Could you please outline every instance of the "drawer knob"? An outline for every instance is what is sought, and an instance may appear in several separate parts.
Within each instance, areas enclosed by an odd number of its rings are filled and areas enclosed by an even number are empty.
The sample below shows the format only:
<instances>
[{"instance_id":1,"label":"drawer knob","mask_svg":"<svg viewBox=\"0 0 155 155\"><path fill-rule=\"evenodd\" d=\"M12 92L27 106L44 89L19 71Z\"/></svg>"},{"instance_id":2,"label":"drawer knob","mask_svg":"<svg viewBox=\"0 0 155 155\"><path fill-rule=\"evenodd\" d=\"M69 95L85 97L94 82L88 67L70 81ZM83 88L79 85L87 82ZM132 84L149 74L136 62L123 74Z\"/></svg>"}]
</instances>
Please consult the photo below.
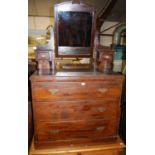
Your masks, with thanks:
<instances>
[{"instance_id":1,"label":"drawer knob","mask_svg":"<svg viewBox=\"0 0 155 155\"><path fill-rule=\"evenodd\" d=\"M53 95L57 93L58 91L58 89L49 89L48 91Z\"/></svg>"},{"instance_id":2,"label":"drawer knob","mask_svg":"<svg viewBox=\"0 0 155 155\"><path fill-rule=\"evenodd\" d=\"M49 131L51 134L56 134L60 133L60 130L58 129L53 129Z\"/></svg>"},{"instance_id":3,"label":"drawer knob","mask_svg":"<svg viewBox=\"0 0 155 155\"><path fill-rule=\"evenodd\" d=\"M107 88L100 88L97 90L101 93L103 93L107 92Z\"/></svg>"},{"instance_id":4,"label":"drawer knob","mask_svg":"<svg viewBox=\"0 0 155 155\"><path fill-rule=\"evenodd\" d=\"M106 110L106 108L102 107L98 107L97 110L99 112L105 112Z\"/></svg>"},{"instance_id":5,"label":"drawer knob","mask_svg":"<svg viewBox=\"0 0 155 155\"><path fill-rule=\"evenodd\" d=\"M98 127L95 129L99 132L101 132L106 128L104 126L100 127Z\"/></svg>"}]
</instances>

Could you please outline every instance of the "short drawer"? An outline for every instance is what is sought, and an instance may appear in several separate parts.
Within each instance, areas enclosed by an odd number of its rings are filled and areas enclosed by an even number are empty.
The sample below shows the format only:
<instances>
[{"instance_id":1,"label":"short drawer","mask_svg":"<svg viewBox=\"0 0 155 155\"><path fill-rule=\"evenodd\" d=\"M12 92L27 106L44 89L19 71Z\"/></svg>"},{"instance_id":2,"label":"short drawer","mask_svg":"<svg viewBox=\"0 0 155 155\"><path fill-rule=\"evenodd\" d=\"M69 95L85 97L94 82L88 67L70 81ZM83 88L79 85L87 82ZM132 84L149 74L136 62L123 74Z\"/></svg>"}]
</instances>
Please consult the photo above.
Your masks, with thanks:
<instances>
[{"instance_id":1,"label":"short drawer","mask_svg":"<svg viewBox=\"0 0 155 155\"><path fill-rule=\"evenodd\" d=\"M98 138L99 138L111 136L115 136L117 131L116 126L116 122L113 120L106 120L101 119L99 120L90 120L74 121L57 123L45 122L39 122L36 127L37 136L39 141L51 141L60 140L79 139Z\"/></svg>"},{"instance_id":2,"label":"short drawer","mask_svg":"<svg viewBox=\"0 0 155 155\"><path fill-rule=\"evenodd\" d=\"M79 120L86 119L94 119L107 118L105 117L112 118L117 117L118 110L119 108L119 104L118 100L110 99L108 100L91 100L71 101L61 101L41 102L34 102L35 112L35 117L40 121L53 121L51 122L58 121Z\"/></svg>"},{"instance_id":3,"label":"short drawer","mask_svg":"<svg viewBox=\"0 0 155 155\"><path fill-rule=\"evenodd\" d=\"M45 51L47 52L37 52L36 55L36 59L39 60L51 60L51 55L49 51Z\"/></svg>"},{"instance_id":4,"label":"short drawer","mask_svg":"<svg viewBox=\"0 0 155 155\"><path fill-rule=\"evenodd\" d=\"M118 83L108 82L110 81L106 81L102 82L52 82L37 82L32 85L33 100L42 101L60 100L81 99L87 99L106 98L119 98L121 93L121 87Z\"/></svg>"}]
</instances>

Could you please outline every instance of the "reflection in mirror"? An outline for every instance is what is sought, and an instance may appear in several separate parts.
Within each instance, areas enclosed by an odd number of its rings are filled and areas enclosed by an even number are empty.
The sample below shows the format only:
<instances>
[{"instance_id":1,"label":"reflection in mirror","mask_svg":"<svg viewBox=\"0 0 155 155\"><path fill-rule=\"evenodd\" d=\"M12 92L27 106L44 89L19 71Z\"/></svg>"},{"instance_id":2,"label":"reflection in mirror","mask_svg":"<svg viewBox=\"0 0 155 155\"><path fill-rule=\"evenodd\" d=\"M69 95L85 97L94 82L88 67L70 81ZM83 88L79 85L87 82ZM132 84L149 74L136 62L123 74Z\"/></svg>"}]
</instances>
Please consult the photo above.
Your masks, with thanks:
<instances>
[{"instance_id":1,"label":"reflection in mirror","mask_svg":"<svg viewBox=\"0 0 155 155\"><path fill-rule=\"evenodd\" d=\"M75 12L69 11L65 12L61 11L58 14L58 31L59 37L58 42L59 46L63 46L78 47L90 47L91 45L91 39L92 21L92 13L86 12Z\"/></svg>"}]
</instances>

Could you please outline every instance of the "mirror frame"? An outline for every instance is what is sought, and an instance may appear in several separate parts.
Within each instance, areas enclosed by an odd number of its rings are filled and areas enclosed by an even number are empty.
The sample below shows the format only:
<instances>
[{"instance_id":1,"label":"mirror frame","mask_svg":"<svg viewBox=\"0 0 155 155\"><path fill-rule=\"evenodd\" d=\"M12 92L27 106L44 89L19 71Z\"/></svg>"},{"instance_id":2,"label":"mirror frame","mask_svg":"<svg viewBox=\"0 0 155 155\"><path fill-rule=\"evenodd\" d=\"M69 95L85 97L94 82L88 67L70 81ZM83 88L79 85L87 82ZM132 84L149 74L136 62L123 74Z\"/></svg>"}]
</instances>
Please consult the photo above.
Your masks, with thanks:
<instances>
[{"instance_id":1,"label":"mirror frame","mask_svg":"<svg viewBox=\"0 0 155 155\"><path fill-rule=\"evenodd\" d=\"M92 57L93 55L94 41L96 26L96 10L94 6L86 4L87 3L82 3L76 4L78 3L72 3L72 1L68 1L70 2L65 2L58 4L57 3L54 7L54 20L55 18L54 27L54 31L55 49L56 57L75 57L73 58L80 57ZM58 42L59 38L58 25L58 15L59 11L63 11L78 12L87 12L92 14L92 23L91 36L91 40L90 47L77 47L63 46L59 46Z\"/></svg>"}]
</instances>

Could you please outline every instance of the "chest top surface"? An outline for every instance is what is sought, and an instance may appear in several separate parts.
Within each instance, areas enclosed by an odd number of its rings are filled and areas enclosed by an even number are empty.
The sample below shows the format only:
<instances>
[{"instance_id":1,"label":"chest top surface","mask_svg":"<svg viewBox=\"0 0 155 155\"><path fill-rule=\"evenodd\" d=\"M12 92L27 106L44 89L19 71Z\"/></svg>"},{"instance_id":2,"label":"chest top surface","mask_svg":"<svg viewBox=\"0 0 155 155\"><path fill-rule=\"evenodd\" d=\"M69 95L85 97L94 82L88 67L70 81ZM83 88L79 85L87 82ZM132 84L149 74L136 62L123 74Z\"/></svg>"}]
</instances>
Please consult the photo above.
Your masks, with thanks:
<instances>
[{"instance_id":1,"label":"chest top surface","mask_svg":"<svg viewBox=\"0 0 155 155\"><path fill-rule=\"evenodd\" d=\"M88 80L92 81L97 80L111 80L111 81L115 80L122 81L124 79L124 75L120 74L113 73L113 72L108 74L104 74L100 72L92 70L86 71L71 71L69 72L64 70L60 71L55 71L44 70L40 71L35 71L30 78L30 79L32 82L35 81L41 82L42 81L61 81L66 80L70 81L83 80Z\"/></svg>"}]
</instances>

